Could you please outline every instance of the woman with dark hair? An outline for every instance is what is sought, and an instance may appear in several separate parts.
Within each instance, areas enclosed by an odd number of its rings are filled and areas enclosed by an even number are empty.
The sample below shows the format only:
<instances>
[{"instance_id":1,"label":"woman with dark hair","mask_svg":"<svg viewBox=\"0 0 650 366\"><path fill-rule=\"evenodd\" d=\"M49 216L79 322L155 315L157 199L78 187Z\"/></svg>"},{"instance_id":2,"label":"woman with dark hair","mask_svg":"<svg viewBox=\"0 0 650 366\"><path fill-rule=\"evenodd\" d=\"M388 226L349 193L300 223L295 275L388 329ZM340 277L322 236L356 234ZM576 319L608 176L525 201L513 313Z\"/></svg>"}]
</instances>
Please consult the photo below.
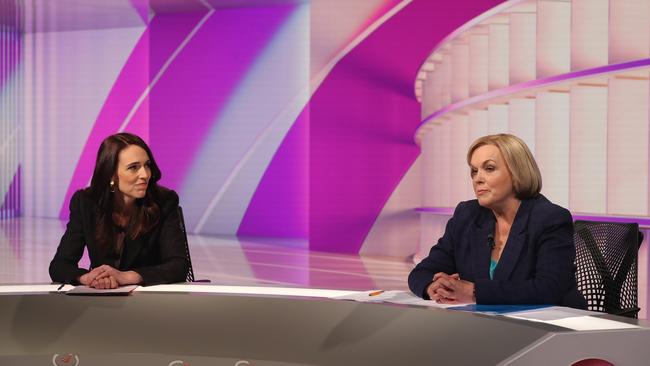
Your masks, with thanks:
<instances>
[{"instance_id":1,"label":"woman with dark hair","mask_svg":"<svg viewBox=\"0 0 650 366\"><path fill-rule=\"evenodd\" d=\"M149 285L164 283L184 282L189 266L186 256L183 233L180 228L178 211L179 199L176 193L157 184L161 177L161 173L147 144L138 136L127 133L119 133L106 138L100 146L90 187L75 192L70 201L70 219L48 271L53 281L63 283L80 284L96 288L115 288L119 286L134 284ZM90 270L77 267L84 250L87 246L91 263Z\"/></svg>"}]
</instances>

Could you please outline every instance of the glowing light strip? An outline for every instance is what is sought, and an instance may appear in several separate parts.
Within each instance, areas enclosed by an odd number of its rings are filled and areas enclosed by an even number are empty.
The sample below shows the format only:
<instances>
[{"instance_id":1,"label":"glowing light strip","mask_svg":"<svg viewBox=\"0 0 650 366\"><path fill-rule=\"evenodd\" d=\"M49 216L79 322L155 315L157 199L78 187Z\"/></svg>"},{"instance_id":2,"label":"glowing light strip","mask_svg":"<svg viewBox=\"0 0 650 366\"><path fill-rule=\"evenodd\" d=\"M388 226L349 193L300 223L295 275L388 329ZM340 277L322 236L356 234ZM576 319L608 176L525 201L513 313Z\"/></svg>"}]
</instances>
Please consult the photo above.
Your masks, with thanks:
<instances>
[{"instance_id":1,"label":"glowing light strip","mask_svg":"<svg viewBox=\"0 0 650 366\"><path fill-rule=\"evenodd\" d=\"M640 228L650 228L650 217L636 216L621 216L617 215L595 214L572 213L573 220L600 221L604 221L618 223L638 223ZM427 214L445 216L452 216L455 208L445 207L421 207L414 210L417 212Z\"/></svg>"},{"instance_id":2,"label":"glowing light strip","mask_svg":"<svg viewBox=\"0 0 650 366\"><path fill-rule=\"evenodd\" d=\"M178 285L160 285L136 288L133 292L180 292L203 293L233 294L256 295L287 296L310 297L331 298L359 293L356 291L319 289L278 287L235 286L208 285L188 284L180 284Z\"/></svg>"},{"instance_id":3,"label":"glowing light strip","mask_svg":"<svg viewBox=\"0 0 650 366\"><path fill-rule=\"evenodd\" d=\"M0 286L0 294L19 293L39 293L56 292L60 285L56 284L37 284L35 285L6 285ZM61 289L62 293L75 287L74 286L68 285Z\"/></svg>"}]
</instances>

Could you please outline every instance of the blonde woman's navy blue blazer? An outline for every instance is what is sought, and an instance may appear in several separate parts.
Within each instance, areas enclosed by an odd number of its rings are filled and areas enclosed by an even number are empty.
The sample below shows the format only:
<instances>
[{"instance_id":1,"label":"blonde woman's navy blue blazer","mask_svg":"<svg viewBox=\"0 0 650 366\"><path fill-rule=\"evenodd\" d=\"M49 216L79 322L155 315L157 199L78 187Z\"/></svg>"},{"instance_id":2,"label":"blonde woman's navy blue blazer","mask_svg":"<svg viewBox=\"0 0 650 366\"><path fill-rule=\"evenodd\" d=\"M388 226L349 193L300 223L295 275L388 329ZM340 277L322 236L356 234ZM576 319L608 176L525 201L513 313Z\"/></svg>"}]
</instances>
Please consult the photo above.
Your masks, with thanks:
<instances>
[{"instance_id":1,"label":"blonde woman's navy blue blazer","mask_svg":"<svg viewBox=\"0 0 650 366\"><path fill-rule=\"evenodd\" d=\"M541 194L534 198L522 200L509 234L506 244L494 273L494 279L489 278L491 251L487 238L494 233L496 221L492 211L479 205L477 200L462 202L457 206L452 218L448 221L444 235L430 251L429 255L411 271L408 280L411 291L418 296L428 299L426 290L436 272L444 272L448 274L458 273L462 279L475 283L476 304L552 304L586 309L586 301L577 289L575 275L575 248L573 240L573 221L569 211L552 203Z\"/></svg>"},{"instance_id":2,"label":"blonde woman's navy blue blazer","mask_svg":"<svg viewBox=\"0 0 650 366\"><path fill-rule=\"evenodd\" d=\"M152 285L166 283L184 282L189 266L185 249L185 238L180 226L178 210L179 200L177 193L161 187L161 215L159 223L148 232L133 240L125 238L124 249L118 270L132 270L140 274L143 279L142 285ZM95 239L96 215L96 206L83 190L79 190L72 196L70 204L70 220L53 259L50 264L49 272L53 282L78 284L78 278L89 270L77 267L82 255L87 246L92 269L107 263L114 266L104 251L99 248Z\"/></svg>"}]
</instances>

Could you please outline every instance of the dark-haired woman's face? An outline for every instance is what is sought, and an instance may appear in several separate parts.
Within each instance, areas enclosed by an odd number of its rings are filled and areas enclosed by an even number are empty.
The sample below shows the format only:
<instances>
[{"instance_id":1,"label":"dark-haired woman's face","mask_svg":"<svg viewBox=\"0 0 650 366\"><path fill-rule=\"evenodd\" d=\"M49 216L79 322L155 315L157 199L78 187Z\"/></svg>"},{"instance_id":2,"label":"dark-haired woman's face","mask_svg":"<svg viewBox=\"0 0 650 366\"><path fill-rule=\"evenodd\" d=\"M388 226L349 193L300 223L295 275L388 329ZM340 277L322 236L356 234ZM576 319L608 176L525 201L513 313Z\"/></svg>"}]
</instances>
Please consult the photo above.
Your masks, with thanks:
<instances>
[{"instance_id":1,"label":"dark-haired woman's face","mask_svg":"<svg viewBox=\"0 0 650 366\"><path fill-rule=\"evenodd\" d=\"M131 203L136 199L145 197L149 180L151 176L150 158L144 149L136 145L130 145L119 153L118 160L117 174L119 191L123 194L125 201L127 205Z\"/></svg>"}]
</instances>

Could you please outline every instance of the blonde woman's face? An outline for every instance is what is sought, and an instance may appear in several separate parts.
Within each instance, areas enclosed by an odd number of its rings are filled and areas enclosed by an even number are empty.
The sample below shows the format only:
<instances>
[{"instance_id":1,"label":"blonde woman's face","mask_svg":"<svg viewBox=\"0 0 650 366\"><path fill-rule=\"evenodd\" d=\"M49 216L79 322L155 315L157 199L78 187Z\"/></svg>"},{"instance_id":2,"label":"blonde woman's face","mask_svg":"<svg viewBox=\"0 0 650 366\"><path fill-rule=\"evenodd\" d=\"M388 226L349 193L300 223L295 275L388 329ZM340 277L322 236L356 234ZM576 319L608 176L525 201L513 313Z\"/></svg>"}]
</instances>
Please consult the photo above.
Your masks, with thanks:
<instances>
[{"instance_id":1,"label":"blonde woman's face","mask_svg":"<svg viewBox=\"0 0 650 366\"><path fill-rule=\"evenodd\" d=\"M512 177L508 169L505 161L498 147L491 145L483 145L476 149L473 153L470 160L470 165L471 177L475 194L481 206L493 209L505 206L508 201L515 198L515 193L513 187Z\"/></svg>"}]
</instances>

